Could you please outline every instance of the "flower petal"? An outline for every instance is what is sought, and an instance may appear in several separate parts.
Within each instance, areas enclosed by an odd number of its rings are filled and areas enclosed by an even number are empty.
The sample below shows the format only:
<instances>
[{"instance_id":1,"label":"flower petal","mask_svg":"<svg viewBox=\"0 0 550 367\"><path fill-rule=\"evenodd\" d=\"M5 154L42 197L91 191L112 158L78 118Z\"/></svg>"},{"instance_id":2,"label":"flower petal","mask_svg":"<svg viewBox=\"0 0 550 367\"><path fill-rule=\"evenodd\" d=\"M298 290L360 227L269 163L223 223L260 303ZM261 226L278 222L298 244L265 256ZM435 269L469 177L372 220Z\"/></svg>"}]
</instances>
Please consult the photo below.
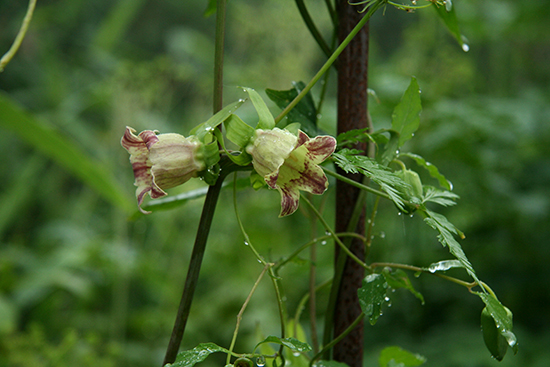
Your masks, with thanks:
<instances>
[{"instance_id":1,"label":"flower petal","mask_svg":"<svg viewBox=\"0 0 550 367\"><path fill-rule=\"evenodd\" d=\"M297 209L299 205L299 199L300 195L299 190L294 187L290 186L286 186L278 189L281 195L281 209L279 217L283 217L294 213Z\"/></svg>"}]
</instances>

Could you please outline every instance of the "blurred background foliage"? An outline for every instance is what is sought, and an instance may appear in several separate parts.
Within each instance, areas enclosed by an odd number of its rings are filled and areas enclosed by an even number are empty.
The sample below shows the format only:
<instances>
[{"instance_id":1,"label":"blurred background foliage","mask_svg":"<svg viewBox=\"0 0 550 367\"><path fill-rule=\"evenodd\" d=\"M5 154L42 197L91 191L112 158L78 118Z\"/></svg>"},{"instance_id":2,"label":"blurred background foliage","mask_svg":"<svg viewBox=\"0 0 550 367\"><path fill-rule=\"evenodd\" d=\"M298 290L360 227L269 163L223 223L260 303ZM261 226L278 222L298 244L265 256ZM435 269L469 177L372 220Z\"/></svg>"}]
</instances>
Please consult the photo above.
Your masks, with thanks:
<instances>
[{"instance_id":1,"label":"blurred background foliage","mask_svg":"<svg viewBox=\"0 0 550 367\"><path fill-rule=\"evenodd\" d=\"M207 1L81 0L40 0L22 48L0 77L0 92L4 102L0 111L0 326L0 366L148 366L160 364L170 334L203 201L196 199L177 209L128 220L128 204L134 210L131 166L119 142L125 126L184 134L211 115L214 17L203 17ZM550 38L547 21L550 17L550 2L543 0L523 2L455 0L461 31L469 40L470 52L463 53L431 9L408 14L389 7L371 20L370 86L378 96L369 103L376 128L389 126L392 110L414 74L422 89L423 112L420 129L405 148L433 162L454 183L454 192L461 196L458 206L444 212L467 236L462 245L481 278L492 286L503 303L512 309L521 352L505 358L501 366L547 366L550 361L550 325L547 306L550 302L550 144ZM366 365L374 365L379 351L386 345L397 345L428 357L427 366L494 366L479 331L480 300L459 287L425 275L411 280L427 301L423 307L412 295L397 291L376 326L366 326ZM245 97L239 87L289 89L292 81L309 80L324 59L304 26L292 1L232 1L228 5L225 82L225 103ZM231 189L221 195L183 347L209 341L228 346L238 312L261 268L244 244L234 216ZM289 218L277 219L279 200L277 192L247 190L238 192L239 210L253 243L268 259L277 260L308 240L312 231L308 217L297 213ZM393 261L425 266L450 256L419 218L398 216L391 203L380 206L371 261ZM6 106L24 110L27 116L48 131L58 132L85 153L90 161L115 182L127 205L114 205L40 148L17 129L8 128ZM262 335L278 334L277 314L271 285L264 279L244 315L236 350L249 352ZM0 54L8 50L28 6L25 1L0 1ZM291 263L280 271L290 314L308 288L306 260ZM307 5L328 40L331 34L330 22L322 1L308 0ZM324 130L334 133L335 97L332 83L319 123ZM331 277L332 244L318 248L318 282ZM333 192L317 199L331 219ZM251 124L256 118L252 108L243 107L238 114ZM201 186L202 182L191 182L170 192L174 194ZM320 293L319 321L326 294ZM224 363L211 357L206 364ZM309 316L306 310L302 319L305 327Z\"/></svg>"}]
</instances>

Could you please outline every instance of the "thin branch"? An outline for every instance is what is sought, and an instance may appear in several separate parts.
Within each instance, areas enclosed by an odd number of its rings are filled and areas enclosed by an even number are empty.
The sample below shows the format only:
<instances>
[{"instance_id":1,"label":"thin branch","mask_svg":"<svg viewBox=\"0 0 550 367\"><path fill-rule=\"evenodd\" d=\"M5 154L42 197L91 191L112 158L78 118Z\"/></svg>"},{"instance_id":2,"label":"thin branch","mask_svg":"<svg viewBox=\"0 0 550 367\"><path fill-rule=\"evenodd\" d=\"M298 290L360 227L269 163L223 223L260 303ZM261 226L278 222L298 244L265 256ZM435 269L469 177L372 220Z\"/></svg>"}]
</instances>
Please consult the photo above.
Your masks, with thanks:
<instances>
[{"instance_id":1,"label":"thin branch","mask_svg":"<svg viewBox=\"0 0 550 367\"><path fill-rule=\"evenodd\" d=\"M36 4L36 0L30 0L27 11L19 31L11 47L3 56L0 60L0 72L3 72L7 65L15 55L20 47L28 29L31 20L33 15Z\"/></svg>"}]
</instances>

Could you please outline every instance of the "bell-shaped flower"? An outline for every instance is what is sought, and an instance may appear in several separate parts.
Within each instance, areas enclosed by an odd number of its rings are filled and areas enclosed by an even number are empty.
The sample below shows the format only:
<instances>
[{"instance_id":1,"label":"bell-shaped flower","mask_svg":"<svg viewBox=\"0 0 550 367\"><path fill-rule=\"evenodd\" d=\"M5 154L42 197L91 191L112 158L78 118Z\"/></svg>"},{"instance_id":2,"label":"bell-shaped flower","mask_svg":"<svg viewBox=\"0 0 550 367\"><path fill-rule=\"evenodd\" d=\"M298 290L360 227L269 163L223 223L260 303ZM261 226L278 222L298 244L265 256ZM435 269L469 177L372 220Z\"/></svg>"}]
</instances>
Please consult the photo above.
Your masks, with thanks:
<instances>
[{"instance_id":1,"label":"bell-shaped flower","mask_svg":"<svg viewBox=\"0 0 550 367\"><path fill-rule=\"evenodd\" d=\"M187 137L173 133L161 134L157 135L154 131L144 130L136 136L134 128L126 127L125 133L121 140L121 144L130 154L130 159L135 177L136 195L139 208L143 213L150 213L140 208L147 192L154 199L168 195L164 190L183 184L203 170L206 166L200 150L202 143L193 136Z\"/></svg>"},{"instance_id":2,"label":"bell-shaped flower","mask_svg":"<svg viewBox=\"0 0 550 367\"><path fill-rule=\"evenodd\" d=\"M328 181L322 169L318 165L328 158L334 151L336 147L336 140L331 136L317 136L311 140L304 132L298 131L298 137L286 130L275 128L271 130L264 130L258 129L246 149L247 153L251 155L253 159L252 163L257 173L262 176L269 187L278 190L281 195L281 211L279 217L290 215L297 210L299 203L300 190L319 195L324 193L328 186Z\"/></svg>"}]
</instances>

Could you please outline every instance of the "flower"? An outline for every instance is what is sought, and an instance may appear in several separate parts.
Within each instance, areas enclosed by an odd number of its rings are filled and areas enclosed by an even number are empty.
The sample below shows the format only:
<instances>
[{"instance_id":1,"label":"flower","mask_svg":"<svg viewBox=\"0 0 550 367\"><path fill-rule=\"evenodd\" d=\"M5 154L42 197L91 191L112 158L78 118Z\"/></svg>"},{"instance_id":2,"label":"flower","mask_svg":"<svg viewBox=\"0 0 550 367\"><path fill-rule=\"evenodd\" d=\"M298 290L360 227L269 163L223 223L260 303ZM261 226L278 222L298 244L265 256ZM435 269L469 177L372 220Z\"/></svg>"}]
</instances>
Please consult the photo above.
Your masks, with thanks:
<instances>
[{"instance_id":1,"label":"flower","mask_svg":"<svg viewBox=\"0 0 550 367\"><path fill-rule=\"evenodd\" d=\"M161 134L157 135L154 131L144 130L136 136L134 128L126 127L125 133L121 140L121 144L130 154L130 159L135 177L136 195L139 208L143 213L150 213L140 208L147 192L154 199L168 195L164 190L183 184L203 170L206 166L203 160L200 151L202 144L194 135L187 138L176 133Z\"/></svg>"},{"instance_id":2,"label":"flower","mask_svg":"<svg viewBox=\"0 0 550 367\"><path fill-rule=\"evenodd\" d=\"M334 151L336 147L336 140L331 136L317 136L311 140L304 132L298 131L298 137L286 130L275 128L271 130L257 130L246 150L253 158L252 163L257 173L262 176L269 187L278 190L281 195L281 211L279 217L290 215L297 210L299 203L300 190L319 195L324 193L328 186L328 181L323 171L318 165L328 158Z\"/></svg>"}]
</instances>

